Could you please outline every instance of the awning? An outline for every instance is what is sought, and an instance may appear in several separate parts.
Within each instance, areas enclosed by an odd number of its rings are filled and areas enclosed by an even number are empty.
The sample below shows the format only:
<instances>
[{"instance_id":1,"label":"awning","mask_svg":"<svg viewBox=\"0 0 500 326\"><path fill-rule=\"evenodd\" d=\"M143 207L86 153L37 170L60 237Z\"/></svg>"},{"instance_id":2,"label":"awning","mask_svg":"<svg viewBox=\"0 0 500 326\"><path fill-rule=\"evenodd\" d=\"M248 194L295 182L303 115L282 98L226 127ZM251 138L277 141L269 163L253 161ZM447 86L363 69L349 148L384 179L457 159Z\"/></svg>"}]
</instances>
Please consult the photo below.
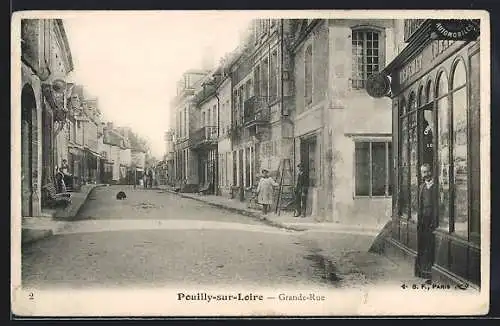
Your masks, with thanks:
<instances>
[{"instance_id":1,"label":"awning","mask_svg":"<svg viewBox=\"0 0 500 326\"><path fill-rule=\"evenodd\" d=\"M86 147L85 148L84 150L88 153L89 153L97 158L102 158L102 156L98 153L93 151Z\"/></svg>"},{"instance_id":2,"label":"awning","mask_svg":"<svg viewBox=\"0 0 500 326\"><path fill-rule=\"evenodd\" d=\"M79 147L69 147L68 150L69 153L73 155L82 156L83 154L83 150Z\"/></svg>"}]
</instances>

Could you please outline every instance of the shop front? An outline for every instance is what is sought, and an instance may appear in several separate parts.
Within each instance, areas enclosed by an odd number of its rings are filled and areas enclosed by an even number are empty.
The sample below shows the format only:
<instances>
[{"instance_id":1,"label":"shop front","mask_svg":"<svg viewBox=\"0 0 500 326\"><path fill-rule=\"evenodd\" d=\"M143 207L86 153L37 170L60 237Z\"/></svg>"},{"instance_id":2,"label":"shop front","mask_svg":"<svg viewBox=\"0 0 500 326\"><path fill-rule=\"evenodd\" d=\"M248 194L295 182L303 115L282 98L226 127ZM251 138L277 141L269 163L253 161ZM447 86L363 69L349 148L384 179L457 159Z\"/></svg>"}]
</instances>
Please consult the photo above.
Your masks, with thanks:
<instances>
[{"instance_id":1,"label":"shop front","mask_svg":"<svg viewBox=\"0 0 500 326\"><path fill-rule=\"evenodd\" d=\"M84 151L85 163L84 180L86 184L96 184L100 182L99 178L100 174L100 166L99 162L100 158L100 155L87 148L86 147Z\"/></svg>"},{"instance_id":2,"label":"shop front","mask_svg":"<svg viewBox=\"0 0 500 326\"><path fill-rule=\"evenodd\" d=\"M480 46L479 37L468 39L444 39L434 34L434 40L430 37L438 22L434 20L426 20L414 25L413 33L405 33L407 45L401 52L383 71L381 75L390 76L390 94L392 98L395 187L393 194L392 235L387 239L385 249L387 254L403 255L412 260L425 250L432 253L430 276L433 280L443 280L479 286L481 282L480 273L480 150ZM422 177L420 167L425 164L430 166L436 190L432 201L435 208L435 225L432 229L432 241L419 243L421 228L417 228L421 220ZM411 23L405 22L406 27Z\"/></svg>"}]
</instances>

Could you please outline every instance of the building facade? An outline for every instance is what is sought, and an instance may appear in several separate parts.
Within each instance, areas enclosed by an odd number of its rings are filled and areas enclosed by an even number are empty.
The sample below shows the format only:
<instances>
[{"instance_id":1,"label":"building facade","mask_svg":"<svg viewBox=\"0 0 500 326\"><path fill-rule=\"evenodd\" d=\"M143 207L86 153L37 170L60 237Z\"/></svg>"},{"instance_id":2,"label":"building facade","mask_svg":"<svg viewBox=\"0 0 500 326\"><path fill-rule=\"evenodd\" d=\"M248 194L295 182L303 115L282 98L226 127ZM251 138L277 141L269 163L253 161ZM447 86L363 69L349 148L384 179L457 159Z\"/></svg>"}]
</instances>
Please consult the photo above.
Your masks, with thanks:
<instances>
[{"instance_id":1,"label":"building facade","mask_svg":"<svg viewBox=\"0 0 500 326\"><path fill-rule=\"evenodd\" d=\"M261 170L265 168L269 170L272 177L279 179L279 173L283 160L293 161L293 124L289 117L289 111L292 104L291 80L290 75L292 70L288 48L283 44L286 36L288 20L258 19L251 23L251 33L244 42L240 53L231 65L232 101L232 126L230 131L233 150L232 154L233 166L233 186L238 193L240 200L251 198L256 187Z\"/></svg>"},{"instance_id":2,"label":"building facade","mask_svg":"<svg viewBox=\"0 0 500 326\"><path fill-rule=\"evenodd\" d=\"M177 86L177 94L171 104L171 110L173 110L173 116L170 123L175 123L174 158L176 185L183 188L187 187L198 188L197 159L191 159L195 153L191 147L192 143L189 141L191 133L198 128L190 120L192 113L196 114L197 108L193 105L192 100L195 90L198 86L202 78L210 72L206 71L191 70L183 74L183 75Z\"/></svg>"},{"instance_id":3,"label":"building facade","mask_svg":"<svg viewBox=\"0 0 500 326\"><path fill-rule=\"evenodd\" d=\"M307 203L307 213L319 217L323 220L353 224L382 224L390 217L392 186L391 172L392 168L391 120L390 99L374 99L365 92L366 80L370 75L382 69L388 60L395 55L394 20L373 20L336 19L332 20L294 20L291 25L291 46L293 50L294 72L295 107L293 112L295 147L295 165L302 161L309 175L309 187Z\"/></svg>"},{"instance_id":4,"label":"building facade","mask_svg":"<svg viewBox=\"0 0 500 326\"><path fill-rule=\"evenodd\" d=\"M43 185L54 181L54 175L59 159L63 155L58 155L55 143L58 135L64 128L68 120L69 109L67 103L70 85L66 82L66 77L74 69L71 54L62 20L56 19L22 19L21 24L21 149L21 216L39 216L44 202L41 190Z\"/></svg>"},{"instance_id":5,"label":"building facade","mask_svg":"<svg viewBox=\"0 0 500 326\"><path fill-rule=\"evenodd\" d=\"M215 194L218 189L217 180L217 154L218 150L219 118L220 103L217 91L217 87L220 82L220 75L216 72L212 72L200 79L192 100L192 109L189 116L191 133L189 136L189 143L192 155L191 169L188 171L193 175L190 179L190 183L197 184L200 189L206 189L207 193Z\"/></svg>"},{"instance_id":6,"label":"building facade","mask_svg":"<svg viewBox=\"0 0 500 326\"><path fill-rule=\"evenodd\" d=\"M98 107L98 101L94 98L88 98L90 99L85 99L83 107L85 119L83 122L83 129L82 131L84 151L84 183L100 183L100 170L101 166L100 161L101 157L98 146L99 130L101 123L101 113Z\"/></svg>"},{"instance_id":7,"label":"building facade","mask_svg":"<svg viewBox=\"0 0 500 326\"><path fill-rule=\"evenodd\" d=\"M130 182L129 177L129 172L132 162L131 149L127 139L125 139L118 129L114 127L113 122L108 122L103 129L103 147L100 152L102 156L106 158L105 167L106 183L111 184L126 184Z\"/></svg>"},{"instance_id":8,"label":"building facade","mask_svg":"<svg viewBox=\"0 0 500 326\"><path fill-rule=\"evenodd\" d=\"M231 194L233 175L232 141L230 132L231 128L232 88L231 78L226 74L221 80L218 90L219 103L220 107L219 112L219 128L218 151L218 180L219 193L223 196L230 197ZM225 66L223 64L221 69L225 70Z\"/></svg>"},{"instance_id":9,"label":"building facade","mask_svg":"<svg viewBox=\"0 0 500 326\"><path fill-rule=\"evenodd\" d=\"M175 172L174 151L174 147L175 131L171 129L165 133L164 138L166 147L165 148L165 155L164 159L165 163L165 180L167 185L174 186L176 178L175 176L176 170Z\"/></svg>"},{"instance_id":10,"label":"building facade","mask_svg":"<svg viewBox=\"0 0 500 326\"><path fill-rule=\"evenodd\" d=\"M418 191L421 180L419 166L426 163L432 166L434 181L438 188L435 200L438 212L438 225L434 233L435 243L428 243L434 253L434 263L432 269L433 279L445 279L480 286L480 238L480 165L480 37L477 35L469 39L452 39L439 37L439 20L406 20L400 24L398 31L403 49L385 68L383 73L391 77L391 89L393 122L394 164L394 186L391 236L386 239L386 252L390 254L401 254L412 259L417 255L417 222L419 216ZM464 21L465 27L470 26L471 22ZM472 29L478 32L478 26Z\"/></svg>"}]
</instances>

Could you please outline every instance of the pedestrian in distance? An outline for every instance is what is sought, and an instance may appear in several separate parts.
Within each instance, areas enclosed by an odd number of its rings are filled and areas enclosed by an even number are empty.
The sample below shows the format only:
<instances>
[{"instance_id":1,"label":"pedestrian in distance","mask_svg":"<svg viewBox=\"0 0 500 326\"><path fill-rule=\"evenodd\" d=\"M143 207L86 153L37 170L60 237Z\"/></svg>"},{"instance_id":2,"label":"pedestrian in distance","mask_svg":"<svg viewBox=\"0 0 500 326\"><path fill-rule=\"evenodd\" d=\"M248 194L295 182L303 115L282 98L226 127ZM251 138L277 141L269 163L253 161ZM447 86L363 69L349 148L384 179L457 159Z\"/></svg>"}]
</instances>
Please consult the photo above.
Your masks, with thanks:
<instances>
[{"instance_id":1,"label":"pedestrian in distance","mask_svg":"<svg viewBox=\"0 0 500 326\"><path fill-rule=\"evenodd\" d=\"M431 279L431 271L434 260L434 243L435 241L433 232L437 226L437 212L436 207L437 189L433 179L431 164L424 163L421 167L421 174L423 181L419 189L418 205L419 209L417 224L417 255L415 263L415 276L428 279Z\"/></svg>"},{"instance_id":2,"label":"pedestrian in distance","mask_svg":"<svg viewBox=\"0 0 500 326\"><path fill-rule=\"evenodd\" d=\"M306 202L307 198L308 186L309 181L307 172L305 171L305 167L303 163L297 165L298 169L297 180L295 190L295 208L294 217L300 216L305 217L306 211Z\"/></svg>"},{"instance_id":3,"label":"pedestrian in distance","mask_svg":"<svg viewBox=\"0 0 500 326\"><path fill-rule=\"evenodd\" d=\"M265 215L267 214L273 201L273 187L278 185L269 175L269 171L263 168L262 175L263 175L259 181L257 188L258 203L262 205L263 213Z\"/></svg>"}]
</instances>

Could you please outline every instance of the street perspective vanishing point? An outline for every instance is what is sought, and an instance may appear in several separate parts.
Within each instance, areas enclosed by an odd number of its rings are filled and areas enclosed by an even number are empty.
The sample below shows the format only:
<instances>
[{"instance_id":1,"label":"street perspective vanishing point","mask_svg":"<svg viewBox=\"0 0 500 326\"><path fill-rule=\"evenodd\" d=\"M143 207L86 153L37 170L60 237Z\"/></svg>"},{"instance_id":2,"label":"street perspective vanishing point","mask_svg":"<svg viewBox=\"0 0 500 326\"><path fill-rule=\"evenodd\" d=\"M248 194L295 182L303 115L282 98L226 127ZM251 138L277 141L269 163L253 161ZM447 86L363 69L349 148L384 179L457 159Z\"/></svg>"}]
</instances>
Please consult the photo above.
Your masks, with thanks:
<instances>
[{"instance_id":1,"label":"street perspective vanishing point","mask_svg":"<svg viewBox=\"0 0 500 326\"><path fill-rule=\"evenodd\" d=\"M488 313L489 287L489 15L480 11L458 12L451 16L427 11L367 12L299 11L289 15L284 12L160 12L79 12L18 12L13 15L12 200L12 310L19 316L162 316L447 315L475 315Z\"/></svg>"}]
</instances>

